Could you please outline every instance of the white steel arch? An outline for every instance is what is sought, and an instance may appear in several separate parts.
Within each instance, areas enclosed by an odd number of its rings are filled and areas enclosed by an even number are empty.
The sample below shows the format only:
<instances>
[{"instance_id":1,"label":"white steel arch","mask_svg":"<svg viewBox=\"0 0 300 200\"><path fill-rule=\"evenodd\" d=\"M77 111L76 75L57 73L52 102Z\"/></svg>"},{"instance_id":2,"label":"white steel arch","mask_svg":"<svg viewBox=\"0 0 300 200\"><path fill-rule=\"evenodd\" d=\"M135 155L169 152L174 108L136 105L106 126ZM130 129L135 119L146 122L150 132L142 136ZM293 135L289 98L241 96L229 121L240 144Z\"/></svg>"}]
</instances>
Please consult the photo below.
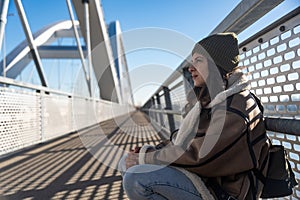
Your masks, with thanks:
<instances>
[{"instance_id":1,"label":"white steel arch","mask_svg":"<svg viewBox=\"0 0 300 200\"><path fill-rule=\"evenodd\" d=\"M79 58L79 55L75 48L73 50L71 53L69 49L63 47L54 47L54 46L47 48L47 45L52 43L56 40L63 37L73 37L74 35L72 31L72 24L70 20L64 21L53 24L46 27L40 30L34 34L34 39L36 46L42 51L39 51L41 58ZM30 49L27 44L26 39L14 49L7 55L6 60L6 76L12 78L16 78L20 73L32 59L30 53ZM0 70L3 71L3 60L0 65ZM77 26L80 23L76 22Z\"/></svg>"}]
</instances>

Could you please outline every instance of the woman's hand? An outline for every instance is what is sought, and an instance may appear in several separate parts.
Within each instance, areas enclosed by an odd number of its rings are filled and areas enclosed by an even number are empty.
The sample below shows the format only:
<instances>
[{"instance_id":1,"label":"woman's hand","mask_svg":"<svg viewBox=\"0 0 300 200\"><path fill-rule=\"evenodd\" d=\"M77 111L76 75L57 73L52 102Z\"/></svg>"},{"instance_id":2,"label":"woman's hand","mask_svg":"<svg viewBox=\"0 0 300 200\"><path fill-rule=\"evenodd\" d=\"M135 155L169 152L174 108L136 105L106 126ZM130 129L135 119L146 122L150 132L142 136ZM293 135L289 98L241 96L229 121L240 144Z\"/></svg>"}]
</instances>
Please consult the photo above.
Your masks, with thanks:
<instances>
[{"instance_id":1,"label":"woman's hand","mask_svg":"<svg viewBox=\"0 0 300 200\"><path fill-rule=\"evenodd\" d=\"M129 152L127 158L125 159L126 163L126 169L128 169L128 168L138 164L138 160L139 154L138 154L140 150L141 147L135 147L134 149Z\"/></svg>"},{"instance_id":2,"label":"woman's hand","mask_svg":"<svg viewBox=\"0 0 300 200\"><path fill-rule=\"evenodd\" d=\"M138 164L138 158L139 154L133 151L131 151L130 153L129 151L127 158L125 159L126 163L126 169L127 169L133 166Z\"/></svg>"}]
</instances>

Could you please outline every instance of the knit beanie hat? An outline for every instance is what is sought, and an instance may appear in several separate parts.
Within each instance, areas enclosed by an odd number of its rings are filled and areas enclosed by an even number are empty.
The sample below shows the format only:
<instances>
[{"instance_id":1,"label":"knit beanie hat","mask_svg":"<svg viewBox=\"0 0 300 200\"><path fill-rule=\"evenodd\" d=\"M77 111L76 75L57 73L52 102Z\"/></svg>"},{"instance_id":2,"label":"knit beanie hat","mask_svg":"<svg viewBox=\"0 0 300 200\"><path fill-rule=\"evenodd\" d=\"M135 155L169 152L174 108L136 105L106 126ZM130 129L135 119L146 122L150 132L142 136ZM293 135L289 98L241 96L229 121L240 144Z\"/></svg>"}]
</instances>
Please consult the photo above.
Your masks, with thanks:
<instances>
[{"instance_id":1,"label":"knit beanie hat","mask_svg":"<svg viewBox=\"0 0 300 200\"><path fill-rule=\"evenodd\" d=\"M197 43L196 44L193 49L192 54L197 53L201 54L209 59L210 59L219 67L223 69L227 72L231 72L232 70L238 66L239 60L239 53L238 40L236 34L232 32L228 32L226 33L219 33L211 35L203 39Z\"/></svg>"}]
</instances>

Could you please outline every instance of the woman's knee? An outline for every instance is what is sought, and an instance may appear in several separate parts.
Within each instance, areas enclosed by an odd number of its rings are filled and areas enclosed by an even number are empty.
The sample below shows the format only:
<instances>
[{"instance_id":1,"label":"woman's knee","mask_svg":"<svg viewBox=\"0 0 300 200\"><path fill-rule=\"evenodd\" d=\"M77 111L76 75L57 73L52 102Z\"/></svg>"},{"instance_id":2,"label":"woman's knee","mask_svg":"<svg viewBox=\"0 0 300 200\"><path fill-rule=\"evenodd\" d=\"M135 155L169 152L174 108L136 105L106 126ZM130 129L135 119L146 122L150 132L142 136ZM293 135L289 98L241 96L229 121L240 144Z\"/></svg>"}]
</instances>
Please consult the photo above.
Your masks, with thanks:
<instances>
[{"instance_id":1,"label":"woman's knee","mask_svg":"<svg viewBox=\"0 0 300 200\"><path fill-rule=\"evenodd\" d=\"M135 173L127 172L123 175L123 184L124 188L126 191L133 188L136 183L137 180L135 179L137 179Z\"/></svg>"},{"instance_id":2,"label":"woman's knee","mask_svg":"<svg viewBox=\"0 0 300 200\"><path fill-rule=\"evenodd\" d=\"M129 198L142 198L145 194L145 189L143 183L142 176L144 176L140 173L135 173L132 171L130 172L126 172L123 177L123 187L125 191Z\"/></svg>"}]
</instances>

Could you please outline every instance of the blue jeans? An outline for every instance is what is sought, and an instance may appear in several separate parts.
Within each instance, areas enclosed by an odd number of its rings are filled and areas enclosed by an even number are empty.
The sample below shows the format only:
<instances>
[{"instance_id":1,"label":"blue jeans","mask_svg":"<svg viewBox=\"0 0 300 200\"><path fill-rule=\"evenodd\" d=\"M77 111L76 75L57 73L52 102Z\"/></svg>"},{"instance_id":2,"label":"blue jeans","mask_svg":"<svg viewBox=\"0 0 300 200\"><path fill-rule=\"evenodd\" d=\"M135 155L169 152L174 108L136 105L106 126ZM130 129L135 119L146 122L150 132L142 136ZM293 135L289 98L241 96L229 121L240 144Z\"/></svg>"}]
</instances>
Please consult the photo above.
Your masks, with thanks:
<instances>
[{"instance_id":1,"label":"blue jeans","mask_svg":"<svg viewBox=\"0 0 300 200\"><path fill-rule=\"evenodd\" d=\"M123 176L123 186L126 193L129 199L136 200L150 199L155 200L202 200L201 196L190 180L181 172L171 167L161 166L155 165L145 164L143 165L137 165L129 168Z\"/></svg>"}]
</instances>

